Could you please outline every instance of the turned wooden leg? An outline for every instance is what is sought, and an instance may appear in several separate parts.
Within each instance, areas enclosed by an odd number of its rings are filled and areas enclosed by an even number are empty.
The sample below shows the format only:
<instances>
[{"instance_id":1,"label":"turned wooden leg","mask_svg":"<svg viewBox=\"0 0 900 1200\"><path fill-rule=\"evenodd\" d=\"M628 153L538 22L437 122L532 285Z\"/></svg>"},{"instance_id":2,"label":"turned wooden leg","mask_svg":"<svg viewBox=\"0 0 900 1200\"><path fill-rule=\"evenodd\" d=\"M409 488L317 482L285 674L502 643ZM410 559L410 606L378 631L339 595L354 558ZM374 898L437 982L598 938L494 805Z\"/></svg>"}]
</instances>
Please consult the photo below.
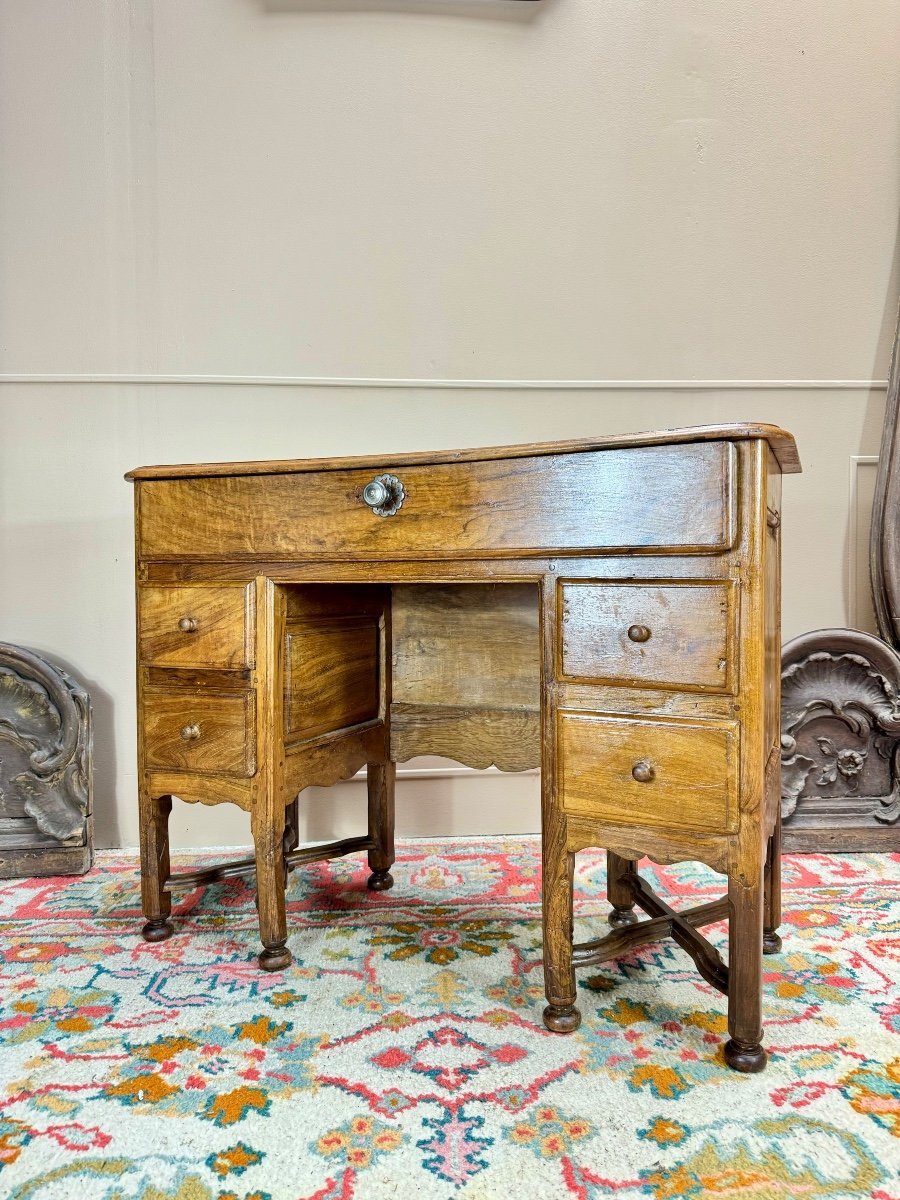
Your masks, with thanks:
<instances>
[{"instance_id":1,"label":"turned wooden leg","mask_svg":"<svg viewBox=\"0 0 900 1200\"><path fill-rule=\"evenodd\" d=\"M777 931L781 921L781 847L782 839L781 816L779 811L773 832L768 841L764 877L765 899L764 905L763 954L775 954L781 951L782 941Z\"/></svg>"},{"instance_id":2,"label":"turned wooden leg","mask_svg":"<svg viewBox=\"0 0 900 1200\"><path fill-rule=\"evenodd\" d=\"M258 957L259 967L269 971L279 971L290 965L292 957L286 945L287 937L285 902L284 839L284 821L283 810L276 815L264 810L257 814L253 814L251 819L255 848L257 889L257 902L260 933L263 949Z\"/></svg>"},{"instance_id":3,"label":"turned wooden leg","mask_svg":"<svg viewBox=\"0 0 900 1200\"><path fill-rule=\"evenodd\" d=\"M384 891L390 889L394 882L390 869L395 860L394 842L395 808L394 796L395 788L396 764L392 762L380 763L368 763L367 768L368 808L368 823L369 837L374 838L375 846L368 852L368 862L372 873L366 883L370 891Z\"/></svg>"},{"instance_id":4,"label":"turned wooden leg","mask_svg":"<svg viewBox=\"0 0 900 1200\"><path fill-rule=\"evenodd\" d=\"M612 907L607 921L612 928L620 928L637 922L638 918L634 910L634 900L630 887L622 881L622 877L626 872L636 870L637 861L624 858L611 851L607 851L607 898Z\"/></svg>"},{"instance_id":5,"label":"turned wooden leg","mask_svg":"<svg viewBox=\"0 0 900 1200\"><path fill-rule=\"evenodd\" d=\"M761 1044L762 934L764 898L762 863L743 881L730 875L728 892L730 909L729 934L728 1027L730 1038L724 1048L724 1056L729 1066L740 1072L755 1073L764 1069L768 1057Z\"/></svg>"},{"instance_id":6,"label":"turned wooden leg","mask_svg":"<svg viewBox=\"0 0 900 1200\"><path fill-rule=\"evenodd\" d=\"M563 840L548 838L545 831L543 851L543 943L545 992L548 1003L543 1012L544 1024L548 1030L558 1033L571 1033L581 1024L581 1015L575 1004L576 994L575 972L572 962L573 928L573 889L574 855L567 852Z\"/></svg>"},{"instance_id":7,"label":"turned wooden leg","mask_svg":"<svg viewBox=\"0 0 900 1200\"><path fill-rule=\"evenodd\" d=\"M172 806L172 796L152 797L142 789L139 802L142 910L146 921L142 929L142 937L149 942L160 942L169 938L174 931L169 919L171 910L171 896L166 886L170 873L170 863L168 821Z\"/></svg>"}]
</instances>

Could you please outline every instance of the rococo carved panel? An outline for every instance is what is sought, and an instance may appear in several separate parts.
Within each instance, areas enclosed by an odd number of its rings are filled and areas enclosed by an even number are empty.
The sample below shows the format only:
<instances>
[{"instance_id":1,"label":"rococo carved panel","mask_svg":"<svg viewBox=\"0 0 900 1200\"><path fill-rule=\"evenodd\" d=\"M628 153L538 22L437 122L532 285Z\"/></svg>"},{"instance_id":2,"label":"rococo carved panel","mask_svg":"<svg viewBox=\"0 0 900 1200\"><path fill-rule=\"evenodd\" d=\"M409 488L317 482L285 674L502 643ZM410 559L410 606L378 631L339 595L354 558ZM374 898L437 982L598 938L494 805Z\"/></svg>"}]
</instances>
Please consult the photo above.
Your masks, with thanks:
<instances>
[{"instance_id":1,"label":"rococo carved panel","mask_svg":"<svg viewBox=\"0 0 900 1200\"><path fill-rule=\"evenodd\" d=\"M854 850L886 848L900 844L900 657L879 638L857 631L834 629L805 634L784 647L782 682L782 811L785 845L794 850Z\"/></svg>"},{"instance_id":2,"label":"rococo carved panel","mask_svg":"<svg viewBox=\"0 0 900 1200\"><path fill-rule=\"evenodd\" d=\"M34 652L0 642L0 878L82 873L90 868L92 857L92 748L91 709L88 695L74 680Z\"/></svg>"}]
</instances>

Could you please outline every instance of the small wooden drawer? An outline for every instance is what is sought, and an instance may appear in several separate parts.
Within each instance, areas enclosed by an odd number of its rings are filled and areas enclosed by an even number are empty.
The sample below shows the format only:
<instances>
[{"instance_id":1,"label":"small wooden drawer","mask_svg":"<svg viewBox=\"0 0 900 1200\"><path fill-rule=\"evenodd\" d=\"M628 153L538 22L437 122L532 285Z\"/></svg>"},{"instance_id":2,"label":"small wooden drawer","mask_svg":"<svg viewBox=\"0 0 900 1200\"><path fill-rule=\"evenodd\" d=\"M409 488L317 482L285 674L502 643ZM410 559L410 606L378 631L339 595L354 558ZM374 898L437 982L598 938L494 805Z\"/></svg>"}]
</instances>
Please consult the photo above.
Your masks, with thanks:
<instances>
[{"instance_id":1,"label":"small wooden drawer","mask_svg":"<svg viewBox=\"0 0 900 1200\"><path fill-rule=\"evenodd\" d=\"M163 769L251 777L255 772L255 697L252 692L232 694L213 693L199 694L174 690L145 692L143 698L143 729L145 764L150 769Z\"/></svg>"},{"instance_id":2,"label":"small wooden drawer","mask_svg":"<svg viewBox=\"0 0 900 1200\"><path fill-rule=\"evenodd\" d=\"M147 586L140 587L138 601L139 657L144 665L222 669L246 668L253 665L253 624L252 617L253 589L251 584Z\"/></svg>"},{"instance_id":3,"label":"small wooden drawer","mask_svg":"<svg viewBox=\"0 0 900 1200\"><path fill-rule=\"evenodd\" d=\"M729 581L713 581L617 583L561 581L559 590L560 672L561 679L721 692L734 690L734 631L736 612L734 585Z\"/></svg>"},{"instance_id":4,"label":"small wooden drawer","mask_svg":"<svg viewBox=\"0 0 900 1200\"><path fill-rule=\"evenodd\" d=\"M558 712L561 806L568 813L618 825L641 825L718 834L737 830L737 801L738 729L736 723L624 717L568 710Z\"/></svg>"},{"instance_id":5,"label":"small wooden drawer","mask_svg":"<svg viewBox=\"0 0 900 1200\"><path fill-rule=\"evenodd\" d=\"M143 558L184 561L260 559L398 559L563 554L611 549L640 552L721 552L734 544L735 451L730 442L707 441L677 446L651 446L507 459L395 466L388 459L380 469L331 470L148 480L140 484L139 519L140 554ZM387 505L374 503L380 489L394 489Z\"/></svg>"}]
</instances>

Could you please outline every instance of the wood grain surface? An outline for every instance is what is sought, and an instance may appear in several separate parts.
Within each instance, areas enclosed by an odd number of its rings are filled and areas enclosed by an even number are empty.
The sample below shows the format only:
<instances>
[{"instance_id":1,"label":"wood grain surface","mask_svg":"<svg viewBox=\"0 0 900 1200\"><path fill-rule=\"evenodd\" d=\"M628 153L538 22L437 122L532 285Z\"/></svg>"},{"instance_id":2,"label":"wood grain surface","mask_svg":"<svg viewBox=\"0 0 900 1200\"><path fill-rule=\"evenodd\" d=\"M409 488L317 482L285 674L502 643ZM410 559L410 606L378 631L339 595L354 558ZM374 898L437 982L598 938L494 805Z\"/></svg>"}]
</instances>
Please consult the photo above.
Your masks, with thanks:
<instances>
[{"instance_id":1,"label":"wood grain surface","mask_svg":"<svg viewBox=\"0 0 900 1200\"><path fill-rule=\"evenodd\" d=\"M143 711L143 733L147 765L151 769L166 769L251 776L255 769L254 697L252 693L218 694L173 690L145 692ZM196 736L186 738L181 734L186 729L197 730Z\"/></svg>"},{"instance_id":2,"label":"wood grain surface","mask_svg":"<svg viewBox=\"0 0 900 1200\"><path fill-rule=\"evenodd\" d=\"M560 581L560 665L562 678L669 686L689 690L732 691L735 662L732 652L735 596L731 582L587 583Z\"/></svg>"},{"instance_id":3,"label":"wood grain surface","mask_svg":"<svg viewBox=\"0 0 900 1200\"><path fill-rule=\"evenodd\" d=\"M711 832L733 832L737 827L736 789L737 725L627 717L562 711L558 716L558 747L561 777L561 801L564 811L608 821ZM652 778L642 783L632 773L645 764Z\"/></svg>"},{"instance_id":4,"label":"wood grain surface","mask_svg":"<svg viewBox=\"0 0 900 1200\"><path fill-rule=\"evenodd\" d=\"M727 442L700 442L678 446L611 449L602 452L399 468L407 497L394 517L377 516L362 499L362 490L374 478L371 470L327 471L320 474L230 475L150 480L138 484L142 556L149 559L210 560L363 558L374 561L409 558L498 557L548 552L566 553L624 549L636 552L719 552L731 546L735 534L732 498L734 446Z\"/></svg>"},{"instance_id":5,"label":"wood grain surface","mask_svg":"<svg viewBox=\"0 0 900 1200\"><path fill-rule=\"evenodd\" d=\"M318 734L358 724L376 718L379 710L379 625L377 617L362 615L357 617L313 618L306 621L288 621L286 628L285 655L285 738L289 741L308 739Z\"/></svg>"},{"instance_id":6,"label":"wood grain surface","mask_svg":"<svg viewBox=\"0 0 900 1200\"><path fill-rule=\"evenodd\" d=\"M125 479L176 478L221 475L302 473L349 469L381 470L385 461L394 467L416 464L426 465L499 459L508 459L601 450L618 447L643 447L655 445L682 445L689 442L758 439L766 439L775 454L781 471L785 473L799 472L801 468L795 441L790 433L774 425L761 423L708 425L631 434L609 435L599 438L575 439L517 445L370 456L340 457L312 459L146 466L127 473Z\"/></svg>"},{"instance_id":7,"label":"wood grain surface","mask_svg":"<svg viewBox=\"0 0 900 1200\"><path fill-rule=\"evenodd\" d=\"M393 644L392 663L392 685L394 703L501 709L526 708L538 712L540 704L539 682L540 660L538 589L531 584L472 584L394 587L392 605Z\"/></svg>"},{"instance_id":8,"label":"wood grain surface","mask_svg":"<svg viewBox=\"0 0 900 1200\"><path fill-rule=\"evenodd\" d=\"M494 766L503 771L524 771L540 765L540 709L456 708L445 705L415 705L393 703L391 710L391 756L394 761L402 762L421 755L438 755L477 769Z\"/></svg>"},{"instance_id":9,"label":"wood grain surface","mask_svg":"<svg viewBox=\"0 0 900 1200\"><path fill-rule=\"evenodd\" d=\"M138 594L138 633L140 662L150 665L207 669L248 667L253 665L252 610L252 590L250 584L231 585L225 583L216 585L142 586ZM189 624L193 627L184 631L179 622Z\"/></svg>"}]
</instances>

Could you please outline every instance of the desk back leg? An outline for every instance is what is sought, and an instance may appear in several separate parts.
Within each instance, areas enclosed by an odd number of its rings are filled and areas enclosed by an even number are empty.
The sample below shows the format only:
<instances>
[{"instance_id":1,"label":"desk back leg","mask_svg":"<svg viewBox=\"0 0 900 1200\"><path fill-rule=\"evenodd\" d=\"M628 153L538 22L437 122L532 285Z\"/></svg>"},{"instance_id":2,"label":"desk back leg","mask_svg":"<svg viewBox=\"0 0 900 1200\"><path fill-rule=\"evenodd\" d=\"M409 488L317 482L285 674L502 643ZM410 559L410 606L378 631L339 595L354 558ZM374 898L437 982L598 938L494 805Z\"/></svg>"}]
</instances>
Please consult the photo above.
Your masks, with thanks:
<instances>
[{"instance_id":1,"label":"desk back leg","mask_svg":"<svg viewBox=\"0 0 900 1200\"><path fill-rule=\"evenodd\" d=\"M607 921L612 928L619 928L636 923L638 919L634 909L635 900L631 887L621 878L629 872L636 872L637 860L624 858L612 851L607 851L607 897L612 909Z\"/></svg>"},{"instance_id":2,"label":"desk back leg","mask_svg":"<svg viewBox=\"0 0 900 1200\"><path fill-rule=\"evenodd\" d=\"M283 839L285 856L296 849L299 843L299 799L296 798L285 806L285 827Z\"/></svg>"},{"instance_id":3,"label":"desk back leg","mask_svg":"<svg viewBox=\"0 0 900 1200\"><path fill-rule=\"evenodd\" d=\"M781 923L781 857L782 835L781 816L779 810L772 834L768 839L765 869L765 902L763 944L763 953L767 955L780 953L782 946L782 941L777 931Z\"/></svg>"},{"instance_id":4,"label":"desk back leg","mask_svg":"<svg viewBox=\"0 0 900 1200\"><path fill-rule=\"evenodd\" d=\"M369 836L376 844L367 854L371 873L366 886L373 891L382 891L390 889L394 882L390 869L395 860L394 837L395 815L395 787L396 763L390 761L382 763L367 763L368 809L368 822Z\"/></svg>"}]
</instances>

